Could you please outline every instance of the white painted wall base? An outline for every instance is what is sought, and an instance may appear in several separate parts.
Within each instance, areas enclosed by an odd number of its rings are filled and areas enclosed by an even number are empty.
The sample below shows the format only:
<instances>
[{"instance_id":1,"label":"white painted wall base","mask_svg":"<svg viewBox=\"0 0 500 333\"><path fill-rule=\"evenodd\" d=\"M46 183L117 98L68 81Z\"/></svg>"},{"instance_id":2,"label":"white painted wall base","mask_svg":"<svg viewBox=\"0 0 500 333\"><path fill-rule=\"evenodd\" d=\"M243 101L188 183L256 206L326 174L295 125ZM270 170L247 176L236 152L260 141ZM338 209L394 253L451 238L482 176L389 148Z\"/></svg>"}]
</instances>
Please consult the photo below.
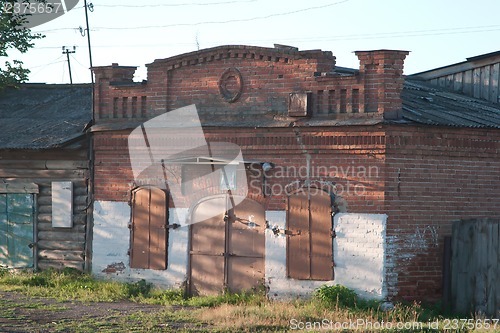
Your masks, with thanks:
<instances>
[{"instance_id":1,"label":"white painted wall base","mask_svg":"<svg viewBox=\"0 0 500 333\"><path fill-rule=\"evenodd\" d=\"M386 297L385 265L386 265L386 227L387 215L383 214L372 214L340 213L334 216L334 228L336 232L336 237L334 241L335 282L355 290L361 296L367 298L382 299Z\"/></svg>"},{"instance_id":2,"label":"white painted wall base","mask_svg":"<svg viewBox=\"0 0 500 333\"><path fill-rule=\"evenodd\" d=\"M180 288L187 279L187 269L188 227L183 227L176 229L170 229L169 233L168 256L168 265L166 270L134 269L130 268L128 252L130 243L130 231L128 227L130 220L130 206L125 202L96 201L94 205L93 255L92 266L92 274L101 278L107 278L127 282L133 282L144 279L162 288ZM176 223L177 216L186 219L187 209L176 209L175 213L170 209L171 224Z\"/></svg>"},{"instance_id":3,"label":"white painted wall base","mask_svg":"<svg viewBox=\"0 0 500 333\"><path fill-rule=\"evenodd\" d=\"M302 297L309 297L315 289L325 284L334 284L334 281L312 281L291 279L286 276L286 236L282 234L276 235L270 229L266 229L266 265L265 282L268 289L269 298L274 299L284 300ZM285 229L286 223L286 211L266 211L266 218L271 228L275 226L281 229Z\"/></svg>"},{"instance_id":4,"label":"white painted wall base","mask_svg":"<svg viewBox=\"0 0 500 333\"><path fill-rule=\"evenodd\" d=\"M385 255L385 227L387 216L383 214L361 214L345 213L337 214L334 219L334 226L337 236L334 240L333 249L335 265L335 281L312 281L291 279L286 276L286 236L282 234L276 235L270 229L274 226L284 230L286 223L286 211L266 211L266 219L271 227L266 232L265 284L268 288L269 297L273 299L287 299L310 296L314 290L325 284L341 284L354 290L363 297L381 299L385 297L386 291L384 275ZM168 265L167 270L130 269L128 255L130 236L128 225L130 221L130 206L124 202L97 201L94 205L93 255L92 272L96 277L115 279L120 281L131 282L144 279L162 288L181 288L187 279L189 234L187 226L169 230ZM170 209L170 224L177 223L184 226L188 211L187 207L178 209Z\"/></svg>"}]
</instances>

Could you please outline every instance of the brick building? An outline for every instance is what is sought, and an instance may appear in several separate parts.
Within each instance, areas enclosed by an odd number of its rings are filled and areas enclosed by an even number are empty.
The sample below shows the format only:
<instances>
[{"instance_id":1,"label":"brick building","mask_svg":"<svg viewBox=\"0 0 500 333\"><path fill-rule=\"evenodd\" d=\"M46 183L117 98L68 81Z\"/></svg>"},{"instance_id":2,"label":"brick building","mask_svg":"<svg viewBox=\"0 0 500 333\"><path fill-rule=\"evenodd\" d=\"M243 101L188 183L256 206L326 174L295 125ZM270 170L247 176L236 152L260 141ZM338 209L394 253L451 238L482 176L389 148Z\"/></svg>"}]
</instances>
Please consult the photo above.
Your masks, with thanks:
<instances>
[{"instance_id":1,"label":"brick building","mask_svg":"<svg viewBox=\"0 0 500 333\"><path fill-rule=\"evenodd\" d=\"M166 287L188 286L188 292L206 294L250 288L263 283L272 298L306 294L324 283L343 284L366 296L378 298L432 299L441 295L443 237L451 234L451 222L460 218L498 216L500 193L500 107L490 102L463 96L423 82L403 78L403 64L408 52L385 50L355 52L360 62L359 70L337 67L332 53L319 50L301 51L292 47L277 45L273 48L242 46L220 46L148 63L148 81L133 82L135 67L114 65L95 68L93 144L94 182L93 274L125 280L144 279ZM208 150L183 152L193 132L151 127L155 119L169 119L169 112L195 104ZM139 133L145 148L139 160L130 153L131 136ZM174 151L175 159L155 158ZM241 154L228 154L228 147L237 147ZM138 178L133 165L139 166L143 173Z\"/></svg>"}]
</instances>

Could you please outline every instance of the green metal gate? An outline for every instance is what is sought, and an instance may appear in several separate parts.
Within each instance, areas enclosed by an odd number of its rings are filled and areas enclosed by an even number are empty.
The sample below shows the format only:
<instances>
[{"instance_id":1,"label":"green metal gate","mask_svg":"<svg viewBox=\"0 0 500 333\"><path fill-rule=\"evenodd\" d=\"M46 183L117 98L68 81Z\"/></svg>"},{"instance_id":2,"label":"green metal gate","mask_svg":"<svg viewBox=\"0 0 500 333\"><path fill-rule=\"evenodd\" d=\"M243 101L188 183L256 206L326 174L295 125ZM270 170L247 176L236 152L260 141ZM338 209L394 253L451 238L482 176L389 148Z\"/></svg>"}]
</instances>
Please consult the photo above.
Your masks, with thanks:
<instances>
[{"instance_id":1,"label":"green metal gate","mask_svg":"<svg viewBox=\"0 0 500 333\"><path fill-rule=\"evenodd\" d=\"M33 194L4 193L6 194L0 194L0 266L12 268L22 268L33 267L33 244L34 198Z\"/></svg>"}]
</instances>

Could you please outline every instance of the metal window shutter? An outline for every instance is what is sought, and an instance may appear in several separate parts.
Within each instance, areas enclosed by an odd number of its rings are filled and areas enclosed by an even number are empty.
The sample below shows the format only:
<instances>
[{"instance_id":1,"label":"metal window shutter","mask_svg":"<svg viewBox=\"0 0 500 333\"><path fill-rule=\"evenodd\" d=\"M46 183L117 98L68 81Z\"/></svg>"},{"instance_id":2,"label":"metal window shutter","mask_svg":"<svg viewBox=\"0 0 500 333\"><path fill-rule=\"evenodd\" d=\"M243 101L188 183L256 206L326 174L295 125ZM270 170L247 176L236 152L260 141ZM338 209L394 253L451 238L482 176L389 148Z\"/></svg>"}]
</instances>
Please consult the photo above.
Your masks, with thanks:
<instances>
[{"instance_id":1,"label":"metal window shutter","mask_svg":"<svg viewBox=\"0 0 500 333\"><path fill-rule=\"evenodd\" d=\"M311 243L311 280L333 280L333 248L331 232L332 227L331 210L331 202L330 195L322 191L318 191L310 198L310 221Z\"/></svg>"},{"instance_id":2,"label":"metal window shutter","mask_svg":"<svg viewBox=\"0 0 500 333\"><path fill-rule=\"evenodd\" d=\"M166 226L168 223L168 218L167 193L160 189L156 188L150 188L150 206L149 217L150 221L149 228L149 237L150 241L149 248L149 269L164 270L167 268L168 234L168 229Z\"/></svg>"},{"instance_id":3,"label":"metal window shutter","mask_svg":"<svg viewBox=\"0 0 500 333\"><path fill-rule=\"evenodd\" d=\"M150 191L146 188L142 188L133 193L132 221L132 234L130 260L131 260L130 264L131 268L149 268L149 209Z\"/></svg>"},{"instance_id":4,"label":"metal window shutter","mask_svg":"<svg viewBox=\"0 0 500 333\"><path fill-rule=\"evenodd\" d=\"M289 232L287 236L287 273L288 277L298 279L310 279L310 260L309 217L308 198L306 194L302 193L299 194L288 196L288 207L287 228Z\"/></svg>"}]
</instances>

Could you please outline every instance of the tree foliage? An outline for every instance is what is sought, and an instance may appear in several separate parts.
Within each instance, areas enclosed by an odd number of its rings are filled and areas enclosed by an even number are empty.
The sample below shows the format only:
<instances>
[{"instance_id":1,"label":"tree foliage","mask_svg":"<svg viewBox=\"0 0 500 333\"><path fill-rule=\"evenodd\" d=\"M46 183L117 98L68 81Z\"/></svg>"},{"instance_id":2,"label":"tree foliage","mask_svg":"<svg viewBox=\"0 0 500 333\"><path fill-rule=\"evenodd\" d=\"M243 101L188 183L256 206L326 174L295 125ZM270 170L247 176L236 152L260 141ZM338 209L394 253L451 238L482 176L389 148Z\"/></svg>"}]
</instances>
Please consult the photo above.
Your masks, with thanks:
<instances>
[{"instance_id":1,"label":"tree foliage","mask_svg":"<svg viewBox=\"0 0 500 333\"><path fill-rule=\"evenodd\" d=\"M0 0L0 57L9 57L9 52L16 50L21 53L25 53L34 46L34 41L45 36L38 33L34 33L29 29L24 26L29 14L17 13L11 10L5 10L11 6L7 6L8 3L13 4L20 1L12 1ZM23 61L15 60L10 61L6 60L2 67L0 64L0 89L9 86L24 82L28 79L29 69L23 67ZM22 1L27 3L30 1Z\"/></svg>"}]
</instances>

